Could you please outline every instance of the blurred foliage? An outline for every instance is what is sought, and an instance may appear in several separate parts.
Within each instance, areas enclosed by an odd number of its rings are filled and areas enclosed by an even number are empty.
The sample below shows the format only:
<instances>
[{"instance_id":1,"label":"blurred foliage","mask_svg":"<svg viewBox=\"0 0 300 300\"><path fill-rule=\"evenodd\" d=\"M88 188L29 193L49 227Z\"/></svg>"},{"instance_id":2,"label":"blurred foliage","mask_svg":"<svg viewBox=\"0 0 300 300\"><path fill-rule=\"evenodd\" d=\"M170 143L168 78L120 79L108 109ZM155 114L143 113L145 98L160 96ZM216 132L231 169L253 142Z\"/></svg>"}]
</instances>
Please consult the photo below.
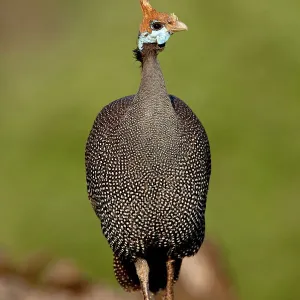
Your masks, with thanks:
<instances>
[{"instance_id":1,"label":"blurred foliage","mask_svg":"<svg viewBox=\"0 0 300 300\"><path fill-rule=\"evenodd\" d=\"M207 209L207 231L222 241L242 299L300 299L299 277L300 263L299 175L300 159L299 119L300 111L300 1L278 1L216 0L152 1L153 6L160 10L175 12L189 27L189 31L172 37L160 59L168 90L186 101L205 125L211 142L213 169ZM0 169L0 242L19 256L37 249L46 249L55 255L72 257L93 276L114 282L110 250L101 234L100 225L88 202L85 185L84 154L85 141L97 112L112 100L136 92L139 84L139 64L133 61L131 51L135 46L141 14L137 0L127 1L74 0L70 1L0 0Z\"/></svg>"}]
</instances>

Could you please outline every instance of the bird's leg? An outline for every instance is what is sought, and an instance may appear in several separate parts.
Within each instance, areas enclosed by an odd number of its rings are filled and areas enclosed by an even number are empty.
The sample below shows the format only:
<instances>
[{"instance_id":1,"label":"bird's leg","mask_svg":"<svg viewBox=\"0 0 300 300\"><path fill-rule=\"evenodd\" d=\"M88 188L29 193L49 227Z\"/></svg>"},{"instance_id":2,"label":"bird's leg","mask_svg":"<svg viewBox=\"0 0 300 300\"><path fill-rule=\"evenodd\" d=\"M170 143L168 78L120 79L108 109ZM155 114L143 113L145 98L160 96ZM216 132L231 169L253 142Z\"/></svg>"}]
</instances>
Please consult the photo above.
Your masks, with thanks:
<instances>
[{"instance_id":1,"label":"bird's leg","mask_svg":"<svg viewBox=\"0 0 300 300\"><path fill-rule=\"evenodd\" d=\"M140 259L139 257L135 263L135 265L136 271L139 279L144 300L150 300L149 285L149 267L147 261L144 259Z\"/></svg>"},{"instance_id":2,"label":"bird's leg","mask_svg":"<svg viewBox=\"0 0 300 300\"><path fill-rule=\"evenodd\" d=\"M174 293L173 289L174 283L174 260L173 260L169 258L167 262L167 280L166 293L164 297L164 300L174 300Z\"/></svg>"}]
</instances>

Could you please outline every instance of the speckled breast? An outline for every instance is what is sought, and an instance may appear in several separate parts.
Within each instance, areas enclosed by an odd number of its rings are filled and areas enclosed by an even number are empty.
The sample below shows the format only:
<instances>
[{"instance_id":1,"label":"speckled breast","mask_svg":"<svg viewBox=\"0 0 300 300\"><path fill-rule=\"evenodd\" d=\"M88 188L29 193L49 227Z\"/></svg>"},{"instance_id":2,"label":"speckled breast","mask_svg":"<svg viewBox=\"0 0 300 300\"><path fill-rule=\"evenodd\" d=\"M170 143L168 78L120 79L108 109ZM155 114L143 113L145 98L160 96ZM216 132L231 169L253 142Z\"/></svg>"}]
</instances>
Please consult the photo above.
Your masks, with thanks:
<instances>
[{"instance_id":1,"label":"speckled breast","mask_svg":"<svg viewBox=\"0 0 300 300\"><path fill-rule=\"evenodd\" d=\"M129 96L115 101L102 110L95 121L86 145L86 172L89 197L97 215L100 219L103 232L115 254L126 257L144 256L148 249L155 247L168 249L169 255L178 258L195 254L204 239L205 209L210 173L210 153L208 140L203 127L197 118L187 106L178 98L170 96L174 110L173 114L163 119L158 116L158 123L150 119L145 118L131 108L134 96Z\"/></svg>"}]
</instances>

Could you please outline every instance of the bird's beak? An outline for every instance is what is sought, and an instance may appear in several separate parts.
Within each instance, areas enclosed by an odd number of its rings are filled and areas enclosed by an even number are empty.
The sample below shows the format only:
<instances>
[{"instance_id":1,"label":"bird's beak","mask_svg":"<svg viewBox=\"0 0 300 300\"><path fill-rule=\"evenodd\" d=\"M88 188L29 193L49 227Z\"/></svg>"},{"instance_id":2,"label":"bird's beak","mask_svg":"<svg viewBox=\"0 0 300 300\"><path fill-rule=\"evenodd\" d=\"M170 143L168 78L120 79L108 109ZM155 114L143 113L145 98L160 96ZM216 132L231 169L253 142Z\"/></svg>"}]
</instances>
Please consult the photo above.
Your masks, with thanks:
<instances>
[{"instance_id":1,"label":"bird's beak","mask_svg":"<svg viewBox=\"0 0 300 300\"><path fill-rule=\"evenodd\" d=\"M181 31L185 31L189 29L188 28L187 25L182 22L177 20L174 25L168 26L170 27L169 29L172 33Z\"/></svg>"}]
</instances>

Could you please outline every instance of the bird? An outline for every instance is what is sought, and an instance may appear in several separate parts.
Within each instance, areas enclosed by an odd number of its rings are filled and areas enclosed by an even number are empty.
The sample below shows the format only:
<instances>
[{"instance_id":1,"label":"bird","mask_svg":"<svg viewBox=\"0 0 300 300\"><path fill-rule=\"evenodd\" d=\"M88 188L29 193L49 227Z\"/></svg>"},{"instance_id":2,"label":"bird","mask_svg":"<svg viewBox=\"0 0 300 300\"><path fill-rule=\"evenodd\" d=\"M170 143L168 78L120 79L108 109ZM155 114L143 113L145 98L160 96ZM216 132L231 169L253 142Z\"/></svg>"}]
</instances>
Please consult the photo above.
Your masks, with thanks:
<instances>
[{"instance_id":1,"label":"bird","mask_svg":"<svg viewBox=\"0 0 300 300\"><path fill-rule=\"evenodd\" d=\"M149 300L155 294L162 294L163 299L174 300L174 285L178 278L183 258L196 254L203 242L205 234L205 210L211 172L211 159L210 146L207 134L201 122L185 102L175 96L168 93L157 55L164 50L168 41L173 34L189 28L174 14L160 12L153 8L148 0L139 0L143 17L139 29L137 48L133 51L135 57L141 64L141 78L140 85L136 94L123 97L108 104L99 112L93 124L86 142L85 153L85 166L88 197L97 216L100 220L102 232L113 252L113 264L115 276L119 284L128 292L141 291L144 300Z\"/></svg>"}]
</instances>

